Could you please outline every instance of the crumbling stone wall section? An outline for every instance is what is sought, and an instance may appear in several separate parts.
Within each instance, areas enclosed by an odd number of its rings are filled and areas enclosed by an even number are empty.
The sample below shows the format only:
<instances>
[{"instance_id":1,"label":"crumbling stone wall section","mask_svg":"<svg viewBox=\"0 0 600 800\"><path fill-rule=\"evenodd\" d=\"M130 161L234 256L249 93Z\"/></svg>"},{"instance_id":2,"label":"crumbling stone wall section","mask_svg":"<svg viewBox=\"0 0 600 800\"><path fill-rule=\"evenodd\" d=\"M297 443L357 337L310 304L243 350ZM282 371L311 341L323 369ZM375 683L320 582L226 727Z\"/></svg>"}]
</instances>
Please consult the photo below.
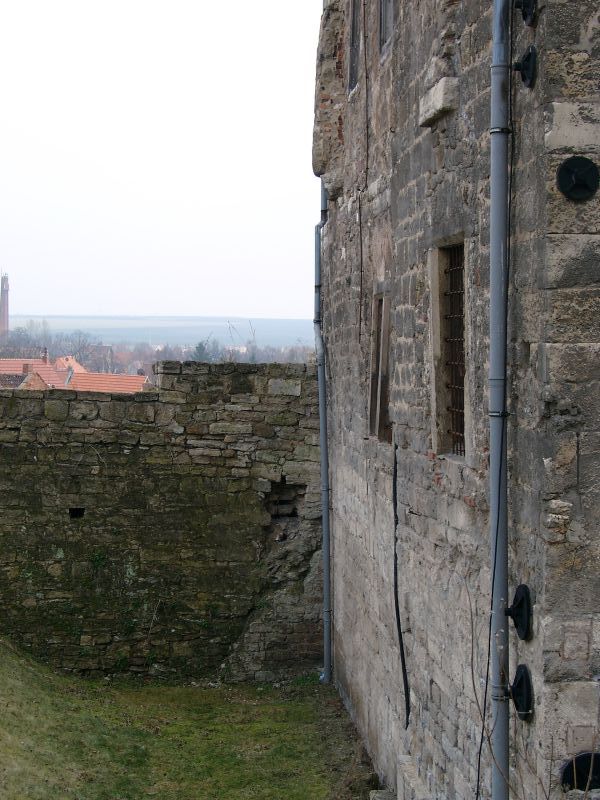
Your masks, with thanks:
<instances>
[{"instance_id":1,"label":"crumbling stone wall section","mask_svg":"<svg viewBox=\"0 0 600 800\"><path fill-rule=\"evenodd\" d=\"M315 117L313 157L313 169L316 175L324 177L331 197L337 197L343 185L342 165L340 155L343 151L343 111L345 103L346 77L344 73L344 57L343 14L340 0L333 0L324 10L321 25L320 42L317 65L317 102L315 110Z\"/></svg>"},{"instance_id":2,"label":"crumbling stone wall section","mask_svg":"<svg viewBox=\"0 0 600 800\"><path fill-rule=\"evenodd\" d=\"M217 365L164 362L156 366L158 390L135 395L109 395L62 391L0 392L0 630L63 669L90 672L123 670L156 674L220 675L232 679L269 679L316 665L321 654L320 523L318 416L314 370L300 365Z\"/></svg>"},{"instance_id":3,"label":"crumbling stone wall section","mask_svg":"<svg viewBox=\"0 0 600 800\"><path fill-rule=\"evenodd\" d=\"M347 94L351 0L326 2L316 84L315 167L331 194L323 239L324 330L328 361L331 452L335 675L381 776L405 800L420 797L474 797L481 726L479 707L486 668L490 589L487 385L489 276L489 87L492 4L478 0L424 0L418 4L394 3L395 22L391 42L379 49L379 3L356 4L367 25L360 46L358 85ZM509 367L510 588L527 582L535 595L534 636L528 643L518 640L511 625L511 678L518 662L530 666L536 699L533 722L511 721L512 792L515 797L559 792L561 766L577 752L599 746L600 591L598 537L598 263L600 259L600 195L585 203L571 203L556 189L556 167L568 155L585 155L600 165L598 93L590 78L600 67L600 22L596 3L553 0L541 6L535 28L527 28L515 10L514 60L533 42L539 53L539 74L534 90L525 90L517 74L513 91L515 143L512 218ZM465 457L450 454L440 437L439 344L441 323L440 252L460 241L465 252ZM393 433L392 445L370 431L374 296L385 296L389 305L389 412ZM395 458L399 600L410 685L411 719L405 730L404 697L394 606L394 462ZM339 100L340 79L322 66L341 40L344 101ZM335 96L339 135L335 140L322 119ZM490 757L484 745L482 791L489 796Z\"/></svg>"}]
</instances>

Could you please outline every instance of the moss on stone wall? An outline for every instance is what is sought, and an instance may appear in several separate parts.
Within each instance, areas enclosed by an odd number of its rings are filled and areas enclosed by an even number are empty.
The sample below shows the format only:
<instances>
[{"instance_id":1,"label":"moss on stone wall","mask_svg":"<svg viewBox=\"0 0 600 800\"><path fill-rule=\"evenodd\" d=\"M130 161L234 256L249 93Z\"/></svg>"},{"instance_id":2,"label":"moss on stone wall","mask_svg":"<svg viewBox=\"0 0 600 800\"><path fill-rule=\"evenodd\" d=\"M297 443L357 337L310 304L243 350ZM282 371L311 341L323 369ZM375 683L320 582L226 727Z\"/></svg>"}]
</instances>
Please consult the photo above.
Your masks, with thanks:
<instances>
[{"instance_id":1,"label":"moss on stone wall","mask_svg":"<svg viewBox=\"0 0 600 800\"><path fill-rule=\"evenodd\" d=\"M158 365L159 391L132 396L95 395L65 391L0 393L0 507L0 628L32 651L67 670L205 674L220 671L234 678L267 678L317 662L320 650L319 572L320 516L315 373L298 365L220 365L165 363ZM274 522L273 495L290 483L293 507Z\"/></svg>"}]
</instances>

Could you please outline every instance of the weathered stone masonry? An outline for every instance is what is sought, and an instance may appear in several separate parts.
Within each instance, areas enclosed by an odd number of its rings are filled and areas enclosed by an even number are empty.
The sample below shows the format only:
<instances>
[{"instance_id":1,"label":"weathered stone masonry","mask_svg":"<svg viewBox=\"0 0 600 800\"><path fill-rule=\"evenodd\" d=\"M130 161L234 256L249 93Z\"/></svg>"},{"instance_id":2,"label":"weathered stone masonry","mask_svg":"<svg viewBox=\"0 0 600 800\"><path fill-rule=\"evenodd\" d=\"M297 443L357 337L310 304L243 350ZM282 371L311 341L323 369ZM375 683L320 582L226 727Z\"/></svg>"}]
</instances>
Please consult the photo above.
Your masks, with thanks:
<instances>
[{"instance_id":1,"label":"weathered stone masonry","mask_svg":"<svg viewBox=\"0 0 600 800\"><path fill-rule=\"evenodd\" d=\"M489 252L489 80L492 4L483 0L395 2L393 34L382 50L379 45L379 2L326 1L317 64L314 166L329 192L328 220L323 230L324 330L328 359L331 454L335 674L381 775L400 797L474 798L481 723L474 692L482 697L490 587L487 449L487 387ZM536 599L533 640L518 641L511 626L511 679L517 663L527 663L533 675L536 709L532 723L511 722L511 791L514 797L539 797L558 791L561 765L578 752L600 746L600 701L599 375L600 199L571 203L556 188L556 166L569 155L585 155L600 164L600 22L597 1L550 0L539 7L536 28L527 28L515 10L514 60L533 42L539 52L539 74L533 91L514 78L515 164L513 186L509 356L510 586L528 582ZM465 457L449 455L439 417L445 403L440 391L440 261L447 245L465 244ZM392 502L393 446L371 432L369 416L374 345L373 299L379 296L389 305L389 410L397 456L399 597L411 691L411 721L404 731L404 698L393 599L394 520ZM358 85L348 94L351 7L359 11ZM490 759L485 746L482 789L487 797Z\"/></svg>"},{"instance_id":2,"label":"weathered stone masonry","mask_svg":"<svg viewBox=\"0 0 600 800\"><path fill-rule=\"evenodd\" d=\"M158 391L131 396L65 392L0 392L0 631L64 669L87 671L125 670L265 679L318 664L321 652L320 589L320 515L318 428L315 375L311 368L295 365L215 365L165 362L157 365Z\"/></svg>"}]
</instances>

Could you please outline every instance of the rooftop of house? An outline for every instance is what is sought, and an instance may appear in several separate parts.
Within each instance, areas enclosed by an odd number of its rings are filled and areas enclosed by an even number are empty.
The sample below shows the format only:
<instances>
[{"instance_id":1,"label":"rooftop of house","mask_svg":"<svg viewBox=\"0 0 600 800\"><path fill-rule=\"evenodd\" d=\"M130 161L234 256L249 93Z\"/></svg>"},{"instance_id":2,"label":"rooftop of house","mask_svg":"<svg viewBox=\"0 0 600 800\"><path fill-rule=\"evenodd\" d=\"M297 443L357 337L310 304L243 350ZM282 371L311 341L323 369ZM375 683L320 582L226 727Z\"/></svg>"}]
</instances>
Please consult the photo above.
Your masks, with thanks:
<instances>
[{"instance_id":1,"label":"rooftop of house","mask_svg":"<svg viewBox=\"0 0 600 800\"><path fill-rule=\"evenodd\" d=\"M63 356L57 358L53 364L49 363L47 357L37 358L8 358L0 359L0 388L15 388L28 389L67 388L77 391L87 391L113 393L133 393L141 391L150 384L146 375L126 375L89 372L72 356Z\"/></svg>"},{"instance_id":2,"label":"rooftop of house","mask_svg":"<svg viewBox=\"0 0 600 800\"><path fill-rule=\"evenodd\" d=\"M144 375L126 375L102 373L84 372L86 373L74 373L68 382L67 387L77 391L87 391L117 393L133 393L143 391L148 384L148 378Z\"/></svg>"},{"instance_id":3,"label":"rooftop of house","mask_svg":"<svg viewBox=\"0 0 600 800\"><path fill-rule=\"evenodd\" d=\"M86 368L76 360L74 356L70 355L56 357L54 364L55 368L59 370L66 370L70 368L76 373L82 373L87 372Z\"/></svg>"},{"instance_id":4,"label":"rooftop of house","mask_svg":"<svg viewBox=\"0 0 600 800\"><path fill-rule=\"evenodd\" d=\"M0 388L4 388L11 389L18 388L22 384L23 380L23 374L4 374L0 373Z\"/></svg>"},{"instance_id":5,"label":"rooftop of house","mask_svg":"<svg viewBox=\"0 0 600 800\"><path fill-rule=\"evenodd\" d=\"M36 372L32 372L23 377L18 375L19 379L24 378L15 386L9 388L18 388L24 390L44 390L49 388L47 383ZM16 377L14 376L3 376L6 377Z\"/></svg>"},{"instance_id":6,"label":"rooftop of house","mask_svg":"<svg viewBox=\"0 0 600 800\"><path fill-rule=\"evenodd\" d=\"M9 358L5 359L0 359L0 374L5 378L10 377L14 379L11 383L16 382L18 376L21 376L21 381L15 385L20 386L24 377L32 373L36 373L45 383L47 387L52 388L62 387L65 382L67 374L66 370L61 371L57 369L53 365L49 364L46 358Z\"/></svg>"},{"instance_id":7,"label":"rooftop of house","mask_svg":"<svg viewBox=\"0 0 600 800\"><path fill-rule=\"evenodd\" d=\"M26 367L26 365L37 366L47 365L47 359L43 358L24 358L0 358L0 374L7 375L12 375L25 374L29 371Z\"/></svg>"}]
</instances>

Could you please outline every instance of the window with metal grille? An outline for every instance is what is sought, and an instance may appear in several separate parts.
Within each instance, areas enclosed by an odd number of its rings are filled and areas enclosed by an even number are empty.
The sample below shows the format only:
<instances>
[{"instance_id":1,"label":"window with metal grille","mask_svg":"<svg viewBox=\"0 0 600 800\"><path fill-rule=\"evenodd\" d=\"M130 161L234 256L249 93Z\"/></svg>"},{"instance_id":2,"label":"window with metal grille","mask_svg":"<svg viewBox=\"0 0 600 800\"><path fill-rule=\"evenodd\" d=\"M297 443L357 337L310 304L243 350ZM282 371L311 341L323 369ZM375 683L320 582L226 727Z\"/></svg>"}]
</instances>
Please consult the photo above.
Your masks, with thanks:
<instances>
[{"instance_id":1,"label":"window with metal grille","mask_svg":"<svg viewBox=\"0 0 600 800\"><path fill-rule=\"evenodd\" d=\"M444 336L445 372L447 395L446 419L448 439L452 454L465 456L465 335L464 312L464 243L443 249L446 266L444 270L445 283L444 298Z\"/></svg>"},{"instance_id":2,"label":"window with metal grille","mask_svg":"<svg viewBox=\"0 0 600 800\"><path fill-rule=\"evenodd\" d=\"M391 38L393 27L393 4L394 0L379 0L379 16L380 20L379 29L379 39L380 51L383 51Z\"/></svg>"},{"instance_id":3,"label":"window with metal grille","mask_svg":"<svg viewBox=\"0 0 600 800\"><path fill-rule=\"evenodd\" d=\"M360 44L360 16L361 4L360 0L352 0L351 9L350 51L349 54L349 72L348 91L350 92L357 86L358 79Z\"/></svg>"},{"instance_id":4,"label":"window with metal grille","mask_svg":"<svg viewBox=\"0 0 600 800\"><path fill-rule=\"evenodd\" d=\"M373 322L371 360L369 419L370 434L376 436L382 441L391 442L392 438L392 429L389 417L389 297L385 295L375 295L373 302Z\"/></svg>"}]
</instances>

